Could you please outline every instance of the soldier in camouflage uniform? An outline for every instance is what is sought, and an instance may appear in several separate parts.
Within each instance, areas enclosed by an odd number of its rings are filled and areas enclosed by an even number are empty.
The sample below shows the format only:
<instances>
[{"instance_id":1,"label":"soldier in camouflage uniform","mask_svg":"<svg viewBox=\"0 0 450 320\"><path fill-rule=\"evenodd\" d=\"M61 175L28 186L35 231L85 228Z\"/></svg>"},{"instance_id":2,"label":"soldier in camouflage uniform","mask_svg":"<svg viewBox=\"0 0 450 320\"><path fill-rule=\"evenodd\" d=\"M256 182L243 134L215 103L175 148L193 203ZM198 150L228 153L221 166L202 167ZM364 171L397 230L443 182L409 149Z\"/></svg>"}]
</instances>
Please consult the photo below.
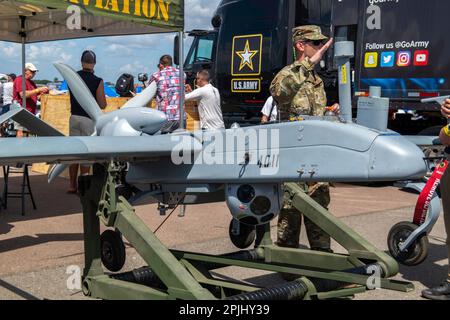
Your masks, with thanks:
<instances>
[{"instance_id":1,"label":"soldier in camouflage uniform","mask_svg":"<svg viewBox=\"0 0 450 320\"><path fill-rule=\"evenodd\" d=\"M333 42L332 38L326 42L328 38L321 33L320 27L311 25L298 27L293 29L293 41L297 58L295 62L281 70L274 79L270 87L270 91L277 104L282 120L289 120L294 121L303 116L324 116L327 100L322 79L315 73L314 66L321 60L323 55ZM277 245L284 247L298 248L299 242L302 214L292 204L292 195L285 192L283 208L280 213L278 222ZM331 252L330 243L330 236L305 217L305 226L311 249L316 250ZM327 208L330 202L329 184L325 183L298 183L302 190L323 207ZM340 110L339 105L335 104L331 109L337 114Z\"/></svg>"}]
</instances>

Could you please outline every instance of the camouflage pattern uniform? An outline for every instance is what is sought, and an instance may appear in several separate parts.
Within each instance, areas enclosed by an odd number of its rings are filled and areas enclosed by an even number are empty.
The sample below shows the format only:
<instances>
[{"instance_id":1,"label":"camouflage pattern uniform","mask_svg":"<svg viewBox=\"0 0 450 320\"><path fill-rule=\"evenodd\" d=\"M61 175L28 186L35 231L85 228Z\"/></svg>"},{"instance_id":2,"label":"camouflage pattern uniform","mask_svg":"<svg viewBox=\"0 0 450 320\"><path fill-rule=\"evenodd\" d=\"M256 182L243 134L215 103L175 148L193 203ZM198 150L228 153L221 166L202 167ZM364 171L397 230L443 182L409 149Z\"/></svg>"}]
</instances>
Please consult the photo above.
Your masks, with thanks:
<instances>
[{"instance_id":1,"label":"camouflage pattern uniform","mask_svg":"<svg viewBox=\"0 0 450 320\"><path fill-rule=\"evenodd\" d=\"M276 101L282 120L296 120L298 116L324 116L327 100L322 79L318 76L314 70L314 66L307 57L301 62L297 61L281 70L274 79L270 87L271 94ZM284 197L284 204L279 216L278 224L277 245L284 247L290 247L297 248L299 244L302 214L293 206L291 196L285 192ZM305 226L310 246L314 250L330 251L330 236L305 217ZM310 196L314 200L322 206L327 209L330 202L329 184L325 183L299 183L300 188ZM321 34L320 26L301 26L293 29L293 44L299 41L316 40L325 40L328 38Z\"/></svg>"}]
</instances>

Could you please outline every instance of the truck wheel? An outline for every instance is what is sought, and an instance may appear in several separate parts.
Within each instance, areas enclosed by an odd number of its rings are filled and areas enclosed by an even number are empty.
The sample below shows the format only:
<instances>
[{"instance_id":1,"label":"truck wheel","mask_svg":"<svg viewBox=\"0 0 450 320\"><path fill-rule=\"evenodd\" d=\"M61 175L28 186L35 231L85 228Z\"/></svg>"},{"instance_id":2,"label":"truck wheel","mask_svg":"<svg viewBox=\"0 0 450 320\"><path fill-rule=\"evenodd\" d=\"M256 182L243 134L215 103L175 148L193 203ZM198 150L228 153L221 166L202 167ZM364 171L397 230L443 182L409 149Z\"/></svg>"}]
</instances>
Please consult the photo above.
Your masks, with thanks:
<instances>
[{"instance_id":1,"label":"truck wheel","mask_svg":"<svg viewBox=\"0 0 450 320\"><path fill-rule=\"evenodd\" d=\"M239 233L240 234L236 235L232 232L233 230L233 220L231 220L229 227L229 234L231 241L237 248L241 249L245 249L249 247L255 240L256 236L256 231L255 226L245 225L247 224L240 223L239 229Z\"/></svg>"},{"instance_id":2,"label":"truck wheel","mask_svg":"<svg viewBox=\"0 0 450 320\"><path fill-rule=\"evenodd\" d=\"M426 258L428 254L428 239L425 234L421 235L408 249L402 252L400 251L399 246L419 227L411 222L401 222L392 227L389 233L388 238L388 247L391 255L400 263L407 266L415 266L421 264Z\"/></svg>"},{"instance_id":3,"label":"truck wheel","mask_svg":"<svg viewBox=\"0 0 450 320\"><path fill-rule=\"evenodd\" d=\"M120 233L113 230L107 230L102 233L100 238L101 246L101 260L103 264L109 271L116 272L122 269L125 263L126 255L125 246Z\"/></svg>"}]
</instances>

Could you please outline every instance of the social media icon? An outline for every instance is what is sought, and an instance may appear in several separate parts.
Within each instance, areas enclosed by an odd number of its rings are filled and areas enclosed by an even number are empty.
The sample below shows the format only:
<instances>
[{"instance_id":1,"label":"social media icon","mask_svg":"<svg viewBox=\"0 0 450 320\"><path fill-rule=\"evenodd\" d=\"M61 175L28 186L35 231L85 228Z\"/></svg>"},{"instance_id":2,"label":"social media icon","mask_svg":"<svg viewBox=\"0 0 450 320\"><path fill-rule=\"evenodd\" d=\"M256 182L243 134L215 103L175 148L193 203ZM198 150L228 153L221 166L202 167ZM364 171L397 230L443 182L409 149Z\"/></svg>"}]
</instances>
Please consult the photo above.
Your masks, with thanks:
<instances>
[{"instance_id":1,"label":"social media icon","mask_svg":"<svg viewBox=\"0 0 450 320\"><path fill-rule=\"evenodd\" d=\"M380 66L383 67L394 67L395 61L395 52L382 52L381 55L381 59Z\"/></svg>"},{"instance_id":2,"label":"social media icon","mask_svg":"<svg viewBox=\"0 0 450 320\"><path fill-rule=\"evenodd\" d=\"M411 52L409 51L402 51L398 53L397 60L397 66L402 67L406 67L410 65L411 63Z\"/></svg>"},{"instance_id":3,"label":"social media icon","mask_svg":"<svg viewBox=\"0 0 450 320\"><path fill-rule=\"evenodd\" d=\"M378 53L376 52L367 52L365 55L365 62L364 64L365 68L376 68L378 65Z\"/></svg>"},{"instance_id":4,"label":"social media icon","mask_svg":"<svg viewBox=\"0 0 450 320\"><path fill-rule=\"evenodd\" d=\"M414 66L426 66L428 65L429 55L429 51L427 50L419 50L414 52Z\"/></svg>"}]
</instances>

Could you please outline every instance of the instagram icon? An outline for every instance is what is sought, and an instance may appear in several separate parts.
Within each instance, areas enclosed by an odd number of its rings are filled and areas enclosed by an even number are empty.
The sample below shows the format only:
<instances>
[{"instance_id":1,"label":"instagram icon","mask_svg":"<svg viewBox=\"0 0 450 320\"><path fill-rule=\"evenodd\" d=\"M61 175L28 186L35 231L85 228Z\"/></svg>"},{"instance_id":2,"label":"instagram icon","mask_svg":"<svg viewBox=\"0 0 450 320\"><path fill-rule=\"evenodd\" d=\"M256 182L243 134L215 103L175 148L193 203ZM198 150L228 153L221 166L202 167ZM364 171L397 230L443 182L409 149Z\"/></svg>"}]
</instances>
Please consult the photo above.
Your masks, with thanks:
<instances>
[{"instance_id":1,"label":"instagram icon","mask_svg":"<svg viewBox=\"0 0 450 320\"><path fill-rule=\"evenodd\" d=\"M409 51L402 51L398 53L397 60L397 66L402 67L406 67L410 65L411 63L411 52Z\"/></svg>"}]
</instances>

